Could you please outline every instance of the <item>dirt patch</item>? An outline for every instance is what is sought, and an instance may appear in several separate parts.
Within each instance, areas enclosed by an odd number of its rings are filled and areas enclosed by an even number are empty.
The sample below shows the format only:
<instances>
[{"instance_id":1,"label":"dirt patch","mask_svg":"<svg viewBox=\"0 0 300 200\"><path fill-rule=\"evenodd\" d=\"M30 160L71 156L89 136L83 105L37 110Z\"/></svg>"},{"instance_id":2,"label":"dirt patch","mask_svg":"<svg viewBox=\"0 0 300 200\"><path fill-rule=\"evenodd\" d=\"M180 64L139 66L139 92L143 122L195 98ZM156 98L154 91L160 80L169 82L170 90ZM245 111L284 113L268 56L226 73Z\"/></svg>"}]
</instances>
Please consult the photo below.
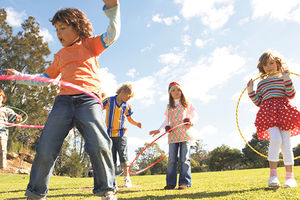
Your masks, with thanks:
<instances>
[{"instance_id":1,"label":"dirt patch","mask_svg":"<svg viewBox=\"0 0 300 200\"><path fill-rule=\"evenodd\" d=\"M12 153L7 156L7 167L4 169L0 169L0 174L6 173L19 174L29 174L30 172L31 166L32 164L24 160L28 160L28 157L31 157L31 155L27 155Z\"/></svg>"}]
</instances>

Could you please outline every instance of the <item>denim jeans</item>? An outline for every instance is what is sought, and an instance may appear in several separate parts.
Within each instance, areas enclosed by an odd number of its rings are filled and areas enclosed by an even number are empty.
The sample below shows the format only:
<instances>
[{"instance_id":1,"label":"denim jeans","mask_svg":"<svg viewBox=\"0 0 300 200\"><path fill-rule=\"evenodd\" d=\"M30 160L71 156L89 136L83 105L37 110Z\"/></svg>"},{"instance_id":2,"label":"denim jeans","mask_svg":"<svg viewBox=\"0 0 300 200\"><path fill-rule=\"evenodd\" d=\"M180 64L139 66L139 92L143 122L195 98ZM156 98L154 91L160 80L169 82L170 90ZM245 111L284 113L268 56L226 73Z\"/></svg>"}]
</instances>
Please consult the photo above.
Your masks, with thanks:
<instances>
[{"instance_id":1,"label":"denim jeans","mask_svg":"<svg viewBox=\"0 0 300 200\"><path fill-rule=\"evenodd\" d=\"M48 186L50 177L52 173L55 162L62 146L64 140L73 126L77 128L85 140L85 151L89 154L94 173L94 194L100 196L106 192L115 190L114 166L111 151L112 143L106 131L106 126L103 121L102 116L102 112L100 104L93 98L85 94L80 94L78 95L65 95L57 96L52 109L49 115L37 146L35 158L31 169L30 180L27 188L26 195L35 198L40 198L46 196L48 192Z\"/></svg>"},{"instance_id":2,"label":"denim jeans","mask_svg":"<svg viewBox=\"0 0 300 200\"><path fill-rule=\"evenodd\" d=\"M119 158L122 169L124 167L129 167L128 156L127 139L126 135L121 137L111 137L113 145L112 147L112 151L114 163L115 167L117 163L117 153L119 156Z\"/></svg>"},{"instance_id":3,"label":"denim jeans","mask_svg":"<svg viewBox=\"0 0 300 200\"><path fill-rule=\"evenodd\" d=\"M185 185L189 187L191 187L191 162L190 147L190 143L188 140L187 142L173 143L169 144L169 151L168 164L166 182L167 180L167 185L171 185L176 186L177 178L177 169L178 153L179 151L180 159L180 163L181 165L180 170L179 181L179 185Z\"/></svg>"}]
</instances>

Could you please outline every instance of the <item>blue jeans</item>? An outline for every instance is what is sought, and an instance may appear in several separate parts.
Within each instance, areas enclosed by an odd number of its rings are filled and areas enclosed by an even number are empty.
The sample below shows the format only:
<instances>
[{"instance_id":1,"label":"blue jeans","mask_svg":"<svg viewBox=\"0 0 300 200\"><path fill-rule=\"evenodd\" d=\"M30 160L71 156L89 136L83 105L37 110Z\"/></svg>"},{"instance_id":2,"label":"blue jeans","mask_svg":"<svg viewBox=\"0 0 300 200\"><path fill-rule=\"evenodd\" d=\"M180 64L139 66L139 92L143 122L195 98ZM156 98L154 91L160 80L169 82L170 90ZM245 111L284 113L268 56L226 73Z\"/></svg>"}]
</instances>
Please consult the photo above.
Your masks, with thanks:
<instances>
[{"instance_id":1,"label":"blue jeans","mask_svg":"<svg viewBox=\"0 0 300 200\"><path fill-rule=\"evenodd\" d=\"M30 179L25 196L26 195L35 198L40 198L46 196L48 192L48 186L50 177L52 173L55 162L63 143L71 128L74 126L79 130L85 141L85 151L89 154L94 173L94 188L93 193L99 196L103 195L106 191L114 191L115 187L114 166L111 151L111 141L107 133L105 124L103 123L101 107L99 103L93 98L85 94L80 94L78 95L65 95L57 96L52 109L49 115L37 146L35 158L31 170Z\"/></svg>"},{"instance_id":2,"label":"blue jeans","mask_svg":"<svg viewBox=\"0 0 300 200\"><path fill-rule=\"evenodd\" d=\"M121 137L111 137L113 145L112 146L112 151L114 164L116 167L117 163L117 153L119 156L120 163L122 168L127 167L129 167L128 156L127 139L126 135Z\"/></svg>"},{"instance_id":3,"label":"blue jeans","mask_svg":"<svg viewBox=\"0 0 300 200\"><path fill-rule=\"evenodd\" d=\"M177 169L178 153L179 151L180 159L180 163L181 163L179 179L179 185L185 185L189 187L191 187L191 162L190 147L190 143L188 140L187 142L173 143L169 144L169 151L168 164L166 182L167 180L167 185L171 185L176 186L177 178Z\"/></svg>"}]
</instances>

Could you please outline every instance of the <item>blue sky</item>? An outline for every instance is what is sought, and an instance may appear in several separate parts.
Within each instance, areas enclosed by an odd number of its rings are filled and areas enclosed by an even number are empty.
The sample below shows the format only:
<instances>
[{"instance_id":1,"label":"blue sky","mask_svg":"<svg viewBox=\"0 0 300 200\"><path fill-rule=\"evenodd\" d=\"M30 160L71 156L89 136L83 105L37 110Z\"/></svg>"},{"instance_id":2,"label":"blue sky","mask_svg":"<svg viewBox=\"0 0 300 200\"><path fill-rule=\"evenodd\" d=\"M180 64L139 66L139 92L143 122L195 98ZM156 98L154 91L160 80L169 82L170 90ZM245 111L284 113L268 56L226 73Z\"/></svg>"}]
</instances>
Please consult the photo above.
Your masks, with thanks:
<instances>
[{"instance_id":1,"label":"blue sky","mask_svg":"<svg viewBox=\"0 0 300 200\"><path fill-rule=\"evenodd\" d=\"M164 113L168 100L167 86L170 82L175 80L182 84L184 95L195 105L197 112L197 119L192 130L194 138L202 139L206 149L211 150L223 144L235 148L242 149L245 144L238 133L235 122L235 109L238 98L250 78L258 77L257 62L259 57L265 50L272 49L278 51L283 57L291 71L300 74L299 38L300 28L300 0L208 0L120 0L122 25L120 38L100 56L99 61L102 73L103 88L108 95L114 95L116 88L123 82L133 82L136 95L130 102L134 111L133 118L143 123L142 130L127 123L130 158L134 156L134 150L146 142L150 142L154 139L148 135L149 131L158 128L164 119ZM49 59L61 48L54 29L49 20L59 8L73 7L78 8L85 12L92 23L94 28L94 34L100 34L104 32L109 22L102 11L103 2L99 0L64 0L41 1L31 0L1 0L0 6L8 11L8 23L18 30L21 22L29 16L34 16L40 24L41 34L48 43L52 53ZM245 94L241 101L239 114L240 128L248 141L255 130L253 123L257 109ZM159 140L160 146L167 151L167 136ZM296 89L300 88L300 77L292 76ZM299 107L300 99L298 95L292 102ZM300 138L296 137L292 139L294 146L300 142Z\"/></svg>"}]
</instances>

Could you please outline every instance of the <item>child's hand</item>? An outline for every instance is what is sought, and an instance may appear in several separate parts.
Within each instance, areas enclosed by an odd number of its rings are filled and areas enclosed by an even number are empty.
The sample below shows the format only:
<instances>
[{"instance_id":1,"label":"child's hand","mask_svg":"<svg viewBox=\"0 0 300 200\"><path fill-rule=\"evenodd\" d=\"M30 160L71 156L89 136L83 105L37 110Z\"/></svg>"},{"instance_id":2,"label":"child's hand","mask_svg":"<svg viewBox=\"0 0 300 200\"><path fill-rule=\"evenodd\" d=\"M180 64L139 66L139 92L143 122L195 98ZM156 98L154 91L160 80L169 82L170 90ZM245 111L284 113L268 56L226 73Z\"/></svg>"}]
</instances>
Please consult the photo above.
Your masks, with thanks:
<instances>
[{"instance_id":1,"label":"child's hand","mask_svg":"<svg viewBox=\"0 0 300 200\"><path fill-rule=\"evenodd\" d=\"M170 127L172 126L168 125L166 126L165 127L165 131L167 132L172 128Z\"/></svg>"},{"instance_id":2,"label":"child's hand","mask_svg":"<svg viewBox=\"0 0 300 200\"><path fill-rule=\"evenodd\" d=\"M105 4L107 8L111 8L117 6L118 4L118 0L103 0L103 1Z\"/></svg>"},{"instance_id":3,"label":"child's hand","mask_svg":"<svg viewBox=\"0 0 300 200\"><path fill-rule=\"evenodd\" d=\"M185 125L187 128L188 129L193 126L193 123L191 123L190 118L184 118L183 122L188 124Z\"/></svg>"},{"instance_id":4,"label":"child's hand","mask_svg":"<svg viewBox=\"0 0 300 200\"><path fill-rule=\"evenodd\" d=\"M253 81L251 78L247 84L247 89L248 93L253 92Z\"/></svg>"},{"instance_id":5,"label":"child's hand","mask_svg":"<svg viewBox=\"0 0 300 200\"><path fill-rule=\"evenodd\" d=\"M152 132L151 130L149 134L153 136L157 135L157 134L161 132L158 130L153 130Z\"/></svg>"},{"instance_id":6,"label":"child's hand","mask_svg":"<svg viewBox=\"0 0 300 200\"><path fill-rule=\"evenodd\" d=\"M281 72L283 76L284 81L290 80L290 74L288 69L285 69L281 68Z\"/></svg>"},{"instance_id":7,"label":"child's hand","mask_svg":"<svg viewBox=\"0 0 300 200\"><path fill-rule=\"evenodd\" d=\"M22 120L22 116L21 115L17 115L16 117L16 121L18 121L18 122Z\"/></svg>"},{"instance_id":8,"label":"child's hand","mask_svg":"<svg viewBox=\"0 0 300 200\"><path fill-rule=\"evenodd\" d=\"M20 72L16 71L18 70L12 69L5 69L5 71L6 71L8 75L13 75Z\"/></svg>"},{"instance_id":9,"label":"child's hand","mask_svg":"<svg viewBox=\"0 0 300 200\"><path fill-rule=\"evenodd\" d=\"M139 121L136 126L140 128L142 128L142 125Z\"/></svg>"}]
</instances>

